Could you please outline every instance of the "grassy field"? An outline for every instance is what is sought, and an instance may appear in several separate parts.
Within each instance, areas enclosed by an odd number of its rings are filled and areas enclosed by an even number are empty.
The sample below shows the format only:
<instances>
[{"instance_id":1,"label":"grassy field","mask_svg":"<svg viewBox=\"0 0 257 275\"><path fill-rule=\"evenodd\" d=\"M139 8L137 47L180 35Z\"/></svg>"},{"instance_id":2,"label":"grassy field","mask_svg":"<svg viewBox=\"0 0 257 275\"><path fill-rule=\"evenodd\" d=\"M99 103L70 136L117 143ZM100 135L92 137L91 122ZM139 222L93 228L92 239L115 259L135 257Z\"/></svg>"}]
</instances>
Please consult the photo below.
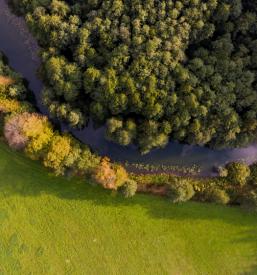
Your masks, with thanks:
<instances>
[{"instance_id":1,"label":"grassy field","mask_svg":"<svg viewBox=\"0 0 257 275\"><path fill-rule=\"evenodd\" d=\"M6 146L0 143L0 274L95 274L99 275L116 274L156 274L201 274L205 275L210 274L228 275L241 274L257 274L257 216L235 208L224 207L207 204L189 203L181 205L173 205L161 198L142 195L137 195L130 201L80 181L57 178L49 174L37 163L26 159L19 154L11 152Z\"/></svg>"}]
</instances>

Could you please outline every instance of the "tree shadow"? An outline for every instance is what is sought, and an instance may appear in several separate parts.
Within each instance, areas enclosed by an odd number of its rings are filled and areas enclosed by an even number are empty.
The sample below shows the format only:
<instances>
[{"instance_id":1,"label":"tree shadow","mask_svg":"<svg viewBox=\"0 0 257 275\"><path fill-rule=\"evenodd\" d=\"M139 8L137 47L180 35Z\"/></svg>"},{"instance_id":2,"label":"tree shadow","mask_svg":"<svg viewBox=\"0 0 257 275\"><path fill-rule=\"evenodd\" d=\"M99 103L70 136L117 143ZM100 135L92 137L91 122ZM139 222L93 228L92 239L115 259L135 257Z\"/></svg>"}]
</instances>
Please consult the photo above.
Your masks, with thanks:
<instances>
[{"instance_id":1,"label":"tree shadow","mask_svg":"<svg viewBox=\"0 0 257 275\"><path fill-rule=\"evenodd\" d=\"M244 225L244 220L236 221L231 214L231 211L235 213L239 211L246 217L252 215L256 215L256 221L254 225L257 233L257 213L248 212L237 207L220 206L216 205L214 210L213 205L209 203L190 202L194 207L189 211L188 207L183 204L175 205L170 203L168 199L147 194L137 194L133 199L126 199L122 196L109 190L105 190L88 179L61 177L57 177L41 166L39 162L29 160L22 155L23 154L11 154L11 161L6 161L4 164L0 162L0 173L5 176L0 177L0 191L6 196L10 196L18 194L22 196L39 196L43 194L49 194L67 200L88 200L100 205L109 206L120 206L139 205L148 210L149 215L159 219L170 219L174 218L187 219L197 219L201 220L210 219L220 219L222 211L222 218L226 219L227 223ZM203 204L207 211L202 211ZM12 151L6 147L6 151Z\"/></svg>"},{"instance_id":2,"label":"tree shadow","mask_svg":"<svg viewBox=\"0 0 257 275\"><path fill-rule=\"evenodd\" d=\"M100 187L87 180L75 178L56 177L48 171L42 167L39 163L28 160L22 155L16 153L10 155L8 160L4 162L0 162L0 191L1 197L5 197L17 195L25 197L31 197L40 196L45 194L57 197L63 200L70 200L89 201L93 204L108 207L133 207L138 206L146 210L147 215L152 218L159 220L170 220L174 219L178 220L194 222L198 220L221 220L226 223L242 227L248 229L241 232L240 237L235 237L234 242L251 243L256 243L256 248L251 257L256 260L256 265L253 266L243 274L257 274L257 215L235 207L212 206L214 205L193 202L177 205L172 204L166 199L150 195L139 194L131 199L126 199L119 194L112 192L108 190L104 190ZM254 215L256 219L252 219Z\"/></svg>"},{"instance_id":3,"label":"tree shadow","mask_svg":"<svg viewBox=\"0 0 257 275\"><path fill-rule=\"evenodd\" d=\"M251 230L247 230L241 233L245 237L237 238L236 238L234 242L237 243L255 243L255 248L253 252L248 255L248 257L254 258L255 262L252 266L248 267L246 271L238 273L241 275L256 275L257 273L257 229L255 224L255 228L254 228Z\"/></svg>"}]
</instances>

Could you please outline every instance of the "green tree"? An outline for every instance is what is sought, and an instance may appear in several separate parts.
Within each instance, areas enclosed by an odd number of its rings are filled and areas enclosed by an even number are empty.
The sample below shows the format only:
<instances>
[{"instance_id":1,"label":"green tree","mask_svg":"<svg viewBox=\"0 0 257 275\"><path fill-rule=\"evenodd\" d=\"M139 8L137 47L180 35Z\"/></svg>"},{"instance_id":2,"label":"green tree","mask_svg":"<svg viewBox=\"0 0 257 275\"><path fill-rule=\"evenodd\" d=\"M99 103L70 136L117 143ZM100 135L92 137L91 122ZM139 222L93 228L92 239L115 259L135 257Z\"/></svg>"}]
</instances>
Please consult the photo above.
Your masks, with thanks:
<instances>
[{"instance_id":1,"label":"green tree","mask_svg":"<svg viewBox=\"0 0 257 275\"><path fill-rule=\"evenodd\" d=\"M243 163L238 162L234 162L226 165L226 168L228 172L227 178L231 183L236 184L242 186L246 184L247 180L250 175L250 170L249 166Z\"/></svg>"},{"instance_id":2,"label":"green tree","mask_svg":"<svg viewBox=\"0 0 257 275\"><path fill-rule=\"evenodd\" d=\"M193 197L195 193L193 187L191 183L189 183L187 179L179 178L175 178L170 182L169 183L169 191L168 195L172 202L175 203L184 202L189 200Z\"/></svg>"}]
</instances>

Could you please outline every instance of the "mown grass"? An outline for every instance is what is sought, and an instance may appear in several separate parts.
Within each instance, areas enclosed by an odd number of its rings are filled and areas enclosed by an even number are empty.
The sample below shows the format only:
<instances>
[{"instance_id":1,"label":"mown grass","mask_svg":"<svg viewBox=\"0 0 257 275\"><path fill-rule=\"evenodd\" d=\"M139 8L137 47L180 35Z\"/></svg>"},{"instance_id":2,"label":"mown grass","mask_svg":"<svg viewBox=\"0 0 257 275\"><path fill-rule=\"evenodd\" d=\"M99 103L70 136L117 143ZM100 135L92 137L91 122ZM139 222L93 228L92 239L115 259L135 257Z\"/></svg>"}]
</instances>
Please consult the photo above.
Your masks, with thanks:
<instances>
[{"instance_id":1,"label":"mown grass","mask_svg":"<svg viewBox=\"0 0 257 275\"><path fill-rule=\"evenodd\" d=\"M242 274L257 274L257 215L245 212L239 209L219 206L209 204L189 203L181 205L172 205L166 199L144 195L138 195L129 201L121 197L76 179L57 178L51 175L36 162L28 160L21 155L10 151L4 144L0 143L0 274L104 274L191 274L223 274L227 275Z\"/></svg>"}]
</instances>

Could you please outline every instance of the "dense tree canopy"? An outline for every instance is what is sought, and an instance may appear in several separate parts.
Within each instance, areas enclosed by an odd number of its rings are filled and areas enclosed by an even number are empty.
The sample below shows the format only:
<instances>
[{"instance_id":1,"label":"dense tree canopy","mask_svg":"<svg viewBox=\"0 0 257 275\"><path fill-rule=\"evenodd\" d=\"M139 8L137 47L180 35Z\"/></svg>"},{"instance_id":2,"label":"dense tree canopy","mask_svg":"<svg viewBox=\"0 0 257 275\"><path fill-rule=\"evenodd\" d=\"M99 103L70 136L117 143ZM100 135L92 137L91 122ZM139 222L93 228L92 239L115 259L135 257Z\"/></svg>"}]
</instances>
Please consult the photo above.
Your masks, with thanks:
<instances>
[{"instance_id":1,"label":"dense tree canopy","mask_svg":"<svg viewBox=\"0 0 257 275\"><path fill-rule=\"evenodd\" d=\"M257 125L257 2L248 0L161 0L81 0L77 1L41 0L12 0L14 7L25 15L30 28L42 47L43 66L41 71L45 81L44 102L49 108L51 115L69 123L72 127L83 127L91 117L98 124L107 124L107 137L123 145L136 144L142 152L147 152L153 148L165 146L170 138L193 144L207 145L217 148L243 146L256 139Z\"/></svg>"}]
</instances>

